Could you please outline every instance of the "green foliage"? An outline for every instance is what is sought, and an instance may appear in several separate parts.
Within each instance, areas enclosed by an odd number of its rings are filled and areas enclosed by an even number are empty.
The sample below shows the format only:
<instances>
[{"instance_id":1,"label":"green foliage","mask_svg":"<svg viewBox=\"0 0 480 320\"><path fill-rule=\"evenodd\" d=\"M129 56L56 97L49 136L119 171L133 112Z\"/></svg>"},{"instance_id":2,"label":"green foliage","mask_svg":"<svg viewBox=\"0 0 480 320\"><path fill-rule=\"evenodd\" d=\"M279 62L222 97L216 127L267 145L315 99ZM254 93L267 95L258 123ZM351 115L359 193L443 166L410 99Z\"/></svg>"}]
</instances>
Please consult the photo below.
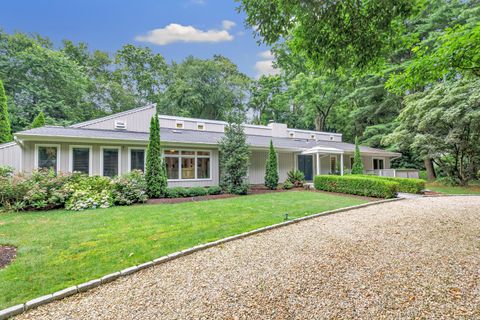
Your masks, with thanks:
<instances>
[{"instance_id":1,"label":"green foliage","mask_svg":"<svg viewBox=\"0 0 480 320\"><path fill-rule=\"evenodd\" d=\"M205 60L192 57L187 57L181 64L172 64L170 71L171 77L162 102L158 106L160 112L168 114L207 119L214 119L225 120L228 114L234 110L244 110L244 103L250 83L250 79L244 74L239 71L237 66L229 60L223 56L215 55L213 59Z\"/></svg>"},{"instance_id":2,"label":"green foliage","mask_svg":"<svg viewBox=\"0 0 480 320\"><path fill-rule=\"evenodd\" d=\"M387 88L393 92L402 93L408 90L421 90L426 86L436 83L441 79L456 79L460 73L465 76L473 75L479 78L480 74L480 9L478 1L432 1L420 15L430 15L433 17L425 20L436 22L431 24L435 24L436 30L418 39L411 48L412 57L406 62L403 71L392 74L387 83ZM432 11L436 14L432 16Z\"/></svg>"},{"instance_id":3,"label":"green foliage","mask_svg":"<svg viewBox=\"0 0 480 320\"><path fill-rule=\"evenodd\" d=\"M271 139L268 157L266 162L265 177L265 186L270 189L273 190L277 188L278 184L279 177L278 170L278 165L276 152L274 148L272 140Z\"/></svg>"},{"instance_id":4,"label":"green foliage","mask_svg":"<svg viewBox=\"0 0 480 320\"><path fill-rule=\"evenodd\" d=\"M45 126L45 116L42 110L35 118L32 123L31 126L31 128L37 128Z\"/></svg>"},{"instance_id":5,"label":"green foliage","mask_svg":"<svg viewBox=\"0 0 480 320\"><path fill-rule=\"evenodd\" d=\"M246 194L249 188L247 180L247 176L250 159L250 152L240 117L233 115L230 118L228 123L225 127L225 135L220 142L219 148L220 154L220 165L221 183L222 189L229 193L236 194Z\"/></svg>"},{"instance_id":6,"label":"green foliage","mask_svg":"<svg viewBox=\"0 0 480 320\"><path fill-rule=\"evenodd\" d=\"M368 176L363 176L365 177L373 179L378 179L382 180L395 182L398 183L398 192L418 194L422 192L421 191L425 189L425 181L421 179L408 178L390 177L386 177L370 175L366 175Z\"/></svg>"},{"instance_id":7,"label":"green foliage","mask_svg":"<svg viewBox=\"0 0 480 320\"><path fill-rule=\"evenodd\" d=\"M181 187L173 187L171 188L167 188L165 195L166 198L177 198L188 197L188 192L187 188Z\"/></svg>"},{"instance_id":8,"label":"green foliage","mask_svg":"<svg viewBox=\"0 0 480 320\"><path fill-rule=\"evenodd\" d=\"M7 106L7 98L5 94L5 90L3 84L3 83L0 79L0 144L7 142L12 141L13 138L11 130L10 119Z\"/></svg>"},{"instance_id":9,"label":"green foliage","mask_svg":"<svg viewBox=\"0 0 480 320\"><path fill-rule=\"evenodd\" d=\"M167 178L165 164L164 164L161 152L160 131L159 119L157 113L151 118L150 129L149 142L147 150L146 163L146 173L147 193L150 198L159 198L164 196L167 188Z\"/></svg>"},{"instance_id":10,"label":"green foliage","mask_svg":"<svg viewBox=\"0 0 480 320\"><path fill-rule=\"evenodd\" d=\"M29 176L21 174L5 174L0 177L0 207L4 210L47 210L55 208L62 207L69 196L69 192L63 188L65 185L77 177L75 175L55 174L54 170L42 170L40 171L35 171Z\"/></svg>"},{"instance_id":11,"label":"green foliage","mask_svg":"<svg viewBox=\"0 0 480 320\"><path fill-rule=\"evenodd\" d=\"M255 28L255 34L261 37L262 41L270 45L285 41L291 51L305 59L309 65L322 67L333 70L354 65L358 67L370 66L379 60L392 45L397 43L397 37L404 23L403 19L410 15L415 5L415 1L403 0L389 1L379 0L369 1L345 0L341 2L330 0L322 1L321 5L315 1L311 2L288 0L240 0L240 10L246 12L246 24Z\"/></svg>"},{"instance_id":12,"label":"green foliage","mask_svg":"<svg viewBox=\"0 0 480 320\"><path fill-rule=\"evenodd\" d=\"M406 106L399 118L399 127L388 138L389 142L396 144L401 149L411 149L421 157L431 159L444 174L455 180L460 184L467 184L469 180L475 179L478 175L478 169L480 165L480 146L478 142L480 138L480 79L461 79L456 81L439 83L426 91L408 96L405 101Z\"/></svg>"},{"instance_id":13,"label":"green foliage","mask_svg":"<svg viewBox=\"0 0 480 320\"><path fill-rule=\"evenodd\" d=\"M320 190L332 192L337 192L371 197L388 198L392 198L396 197L399 184L395 182L367 177L349 175L345 176L327 175L322 175L314 177L314 185L317 190Z\"/></svg>"},{"instance_id":14,"label":"green foliage","mask_svg":"<svg viewBox=\"0 0 480 320\"><path fill-rule=\"evenodd\" d=\"M145 177L143 173L139 170L135 170L121 176L115 178L113 181L112 195L114 204L119 205L129 205L135 203L141 203L145 202L148 198L146 193L147 187Z\"/></svg>"},{"instance_id":15,"label":"green foliage","mask_svg":"<svg viewBox=\"0 0 480 320\"><path fill-rule=\"evenodd\" d=\"M303 172L299 170L292 170L287 173L287 181L291 183L294 187L303 187L303 185L305 181L305 177Z\"/></svg>"},{"instance_id":16,"label":"green foliage","mask_svg":"<svg viewBox=\"0 0 480 320\"><path fill-rule=\"evenodd\" d=\"M295 185L291 182L287 180L286 180L283 185L282 188L286 190L292 189L294 186Z\"/></svg>"},{"instance_id":17,"label":"green foliage","mask_svg":"<svg viewBox=\"0 0 480 320\"><path fill-rule=\"evenodd\" d=\"M208 195L218 195L222 193L222 191L221 187L217 186L211 186L207 188Z\"/></svg>"},{"instance_id":18,"label":"green foliage","mask_svg":"<svg viewBox=\"0 0 480 320\"><path fill-rule=\"evenodd\" d=\"M0 177L2 178L6 178L11 177L14 173L14 168L7 166L0 166Z\"/></svg>"},{"instance_id":19,"label":"green foliage","mask_svg":"<svg viewBox=\"0 0 480 320\"><path fill-rule=\"evenodd\" d=\"M88 209L107 208L113 205L113 198L112 194L113 184L110 178L106 177L96 176L89 177L85 175L66 184L63 189L69 196L65 203L65 207L67 210L80 211Z\"/></svg>"},{"instance_id":20,"label":"green foliage","mask_svg":"<svg viewBox=\"0 0 480 320\"><path fill-rule=\"evenodd\" d=\"M206 196L208 193L207 189L203 187L192 187L187 189L189 197L204 196Z\"/></svg>"},{"instance_id":21,"label":"green foliage","mask_svg":"<svg viewBox=\"0 0 480 320\"><path fill-rule=\"evenodd\" d=\"M35 171L31 175L13 174L4 168L4 174L0 175L0 209L8 211L39 210L47 210L64 207L68 210L82 210L109 207L114 204L123 205L146 201L146 187L144 175L139 171L135 171L111 180L110 178L97 176L89 176L77 173L69 174L56 173L52 170L45 170Z\"/></svg>"},{"instance_id":22,"label":"green foliage","mask_svg":"<svg viewBox=\"0 0 480 320\"><path fill-rule=\"evenodd\" d=\"M363 162L361 157L358 138L357 136L355 139L355 147L354 160L351 172L353 174L363 174L364 172Z\"/></svg>"}]
</instances>

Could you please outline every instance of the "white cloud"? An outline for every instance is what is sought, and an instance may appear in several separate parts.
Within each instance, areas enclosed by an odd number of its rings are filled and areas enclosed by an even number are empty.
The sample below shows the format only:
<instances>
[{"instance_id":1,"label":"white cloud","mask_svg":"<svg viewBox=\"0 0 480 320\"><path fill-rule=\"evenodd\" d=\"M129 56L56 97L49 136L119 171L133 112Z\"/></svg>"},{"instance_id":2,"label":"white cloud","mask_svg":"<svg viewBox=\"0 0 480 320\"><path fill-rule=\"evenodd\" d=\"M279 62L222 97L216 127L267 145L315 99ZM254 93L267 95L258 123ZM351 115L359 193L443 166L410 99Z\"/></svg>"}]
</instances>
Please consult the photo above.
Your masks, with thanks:
<instances>
[{"instance_id":1,"label":"white cloud","mask_svg":"<svg viewBox=\"0 0 480 320\"><path fill-rule=\"evenodd\" d=\"M213 29L205 31L196 28L192 26L184 26L176 23L172 23L163 28L158 28L150 31L145 35L136 36L135 40L160 45L165 45L177 42L216 42L231 41L234 37L226 30L219 30Z\"/></svg>"},{"instance_id":2,"label":"white cloud","mask_svg":"<svg viewBox=\"0 0 480 320\"><path fill-rule=\"evenodd\" d=\"M273 60L274 58L274 56L270 50L265 50L267 51L263 51L259 53L259 56L264 59L269 60Z\"/></svg>"},{"instance_id":3,"label":"white cloud","mask_svg":"<svg viewBox=\"0 0 480 320\"><path fill-rule=\"evenodd\" d=\"M273 64L274 60L274 57L270 50L265 51L261 52L258 55L263 59L261 60L256 62L254 67L257 73L257 78L258 78L263 75L275 75L280 73L279 69L274 68Z\"/></svg>"},{"instance_id":4,"label":"white cloud","mask_svg":"<svg viewBox=\"0 0 480 320\"><path fill-rule=\"evenodd\" d=\"M223 20L222 23L223 30L228 30L235 26L236 24L235 22L228 20Z\"/></svg>"}]
</instances>

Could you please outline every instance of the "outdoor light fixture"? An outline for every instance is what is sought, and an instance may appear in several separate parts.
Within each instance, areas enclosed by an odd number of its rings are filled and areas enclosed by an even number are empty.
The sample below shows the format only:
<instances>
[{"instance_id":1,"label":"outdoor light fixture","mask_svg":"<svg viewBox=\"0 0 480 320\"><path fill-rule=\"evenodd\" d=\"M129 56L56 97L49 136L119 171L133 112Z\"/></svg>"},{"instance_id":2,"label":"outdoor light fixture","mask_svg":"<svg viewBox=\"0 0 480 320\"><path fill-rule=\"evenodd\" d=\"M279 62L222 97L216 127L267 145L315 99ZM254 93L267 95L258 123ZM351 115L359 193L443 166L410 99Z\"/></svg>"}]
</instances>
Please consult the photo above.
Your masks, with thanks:
<instances>
[{"instance_id":1,"label":"outdoor light fixture","mask_svg":"<svg viewBox=\"0 0 480 320\"><path fill-rule=\"evenodd\" d=\"M288 213L285 213L285 220L288 220Z\"/></svg>"}]
</instances>

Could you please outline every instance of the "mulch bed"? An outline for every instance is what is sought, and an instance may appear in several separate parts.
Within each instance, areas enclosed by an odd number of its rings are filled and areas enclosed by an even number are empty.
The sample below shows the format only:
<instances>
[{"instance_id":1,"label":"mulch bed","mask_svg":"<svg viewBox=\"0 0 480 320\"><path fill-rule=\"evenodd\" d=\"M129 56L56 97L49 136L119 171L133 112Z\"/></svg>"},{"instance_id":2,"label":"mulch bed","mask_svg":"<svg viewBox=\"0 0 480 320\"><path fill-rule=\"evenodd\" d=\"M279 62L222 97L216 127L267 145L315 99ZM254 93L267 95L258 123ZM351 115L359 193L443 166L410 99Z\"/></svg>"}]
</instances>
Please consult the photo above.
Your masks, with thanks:
<instances>
[{"instance_id":1,"label":"mulch bed","mask_svg":"<svg viewBox=\"0 0 480 320\"><path fill-rule=\"evenodd\" d=\"M17 250L16 247L12 246L4 245L0 245L0 270L8 265L15 259Z\"/></svg>"}]
</instances>

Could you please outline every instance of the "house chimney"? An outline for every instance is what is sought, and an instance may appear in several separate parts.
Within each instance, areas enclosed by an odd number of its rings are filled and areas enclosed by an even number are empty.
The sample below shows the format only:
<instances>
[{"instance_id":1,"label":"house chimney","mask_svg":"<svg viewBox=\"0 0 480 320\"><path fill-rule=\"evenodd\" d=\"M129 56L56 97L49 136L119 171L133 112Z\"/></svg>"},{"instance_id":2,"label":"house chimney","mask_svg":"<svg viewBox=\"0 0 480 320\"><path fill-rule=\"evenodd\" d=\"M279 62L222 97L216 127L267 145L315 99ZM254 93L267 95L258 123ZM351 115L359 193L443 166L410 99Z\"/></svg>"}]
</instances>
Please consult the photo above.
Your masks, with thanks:
<instances>
[{"instance_id":1,"label":"house chimney","mask_svg":"<svg viewBox=\"0 0 480 320\"><path fill-rule=\"evenodd\" d=\"M267 126L271 128L272 136L273 137L287 137L287 125L285 124L280 123L276 123L272 121Z\"/></svg>"}]
</instances>

